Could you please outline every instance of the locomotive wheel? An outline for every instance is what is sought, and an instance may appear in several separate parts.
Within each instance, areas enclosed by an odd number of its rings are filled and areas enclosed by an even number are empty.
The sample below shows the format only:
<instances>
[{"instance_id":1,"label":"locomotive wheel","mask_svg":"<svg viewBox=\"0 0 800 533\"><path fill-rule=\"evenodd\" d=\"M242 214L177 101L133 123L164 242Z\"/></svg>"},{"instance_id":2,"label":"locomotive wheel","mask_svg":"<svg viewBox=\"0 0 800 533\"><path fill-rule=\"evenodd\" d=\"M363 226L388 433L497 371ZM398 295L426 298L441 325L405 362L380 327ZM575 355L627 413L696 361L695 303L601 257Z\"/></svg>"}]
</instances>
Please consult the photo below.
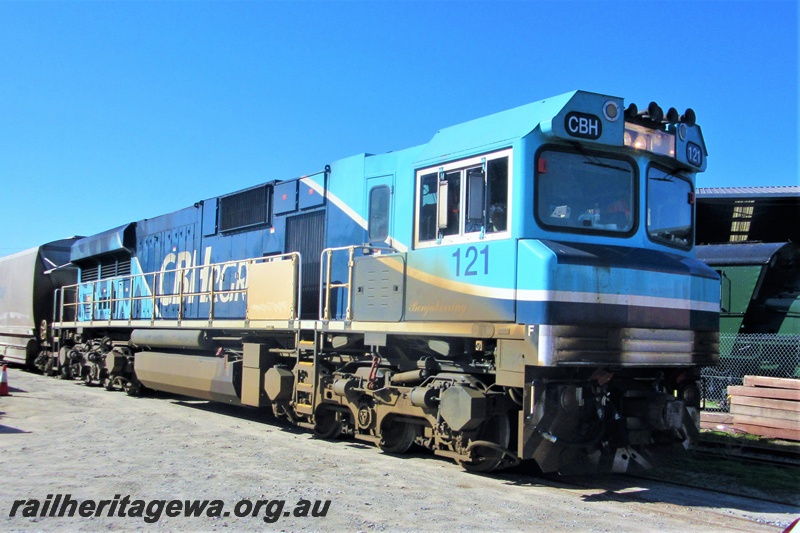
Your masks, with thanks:
<instances>
[{"instance_id":1,"label":"locomotive wheel","mask_svg":"<svg viewBox=\"0 0 800 533\"><path fill-rule=\"evenodd\" d=\"M48 357L44 365L43 372L44 376L52 376L56 375L56 372L54 368L54 361L52 357Z\"/></svg>"},{"instance_id":2,"label":"locomotive wheel","mask_svg":"<svg viewBox=\"0 0 800 533\"><path fill-rule=\"evenodd\" d=\"M324 439L333 439L339 436L342 430L342 426L341 422L338 418L335 410L328 408L324 406L320 406L317 411L314 417L314 432L317 437Z\"/></svg>"},{"instance_id":3,"label":"locomotive wheel","mask_svg":"<svg viewBox=\"0 0 800 533\"><path fill-rule=\"evenodd\" d=\"M395 454L402 454L408 451L413 444L417 436L417 427L413 424L402 422L393 422L389 421L389 423L384 423L380 434L381 439L378 445L380 449L386 453Z\"/></svg>"},{"instance_id":4,"label":"locomotive wheel","mask_svg":"<svg viewBox=\"0 0 800 533\"><path fill-rule=\"evenodd\" d=\"M468 446L472 457L471 461L458 461L469 472L484 473L491 472L501 467L504 463L507 455L504 450L508 447L511 432L509 417L506 413L493 416L484 422L476 439L471 440Z\"/></svg>"},{"instance_id":5,"label":"locomotive wheel","mask_svg":"<svg viewBox=\"0 0 800 533\"><path fill-rule=\"evenodd\" d=\"M136 382L132 381L126 381L124 387L126 394L130 396L137 397L142 395L142 387L141 383L136 380Z\"/></svg>"}]
</instances>

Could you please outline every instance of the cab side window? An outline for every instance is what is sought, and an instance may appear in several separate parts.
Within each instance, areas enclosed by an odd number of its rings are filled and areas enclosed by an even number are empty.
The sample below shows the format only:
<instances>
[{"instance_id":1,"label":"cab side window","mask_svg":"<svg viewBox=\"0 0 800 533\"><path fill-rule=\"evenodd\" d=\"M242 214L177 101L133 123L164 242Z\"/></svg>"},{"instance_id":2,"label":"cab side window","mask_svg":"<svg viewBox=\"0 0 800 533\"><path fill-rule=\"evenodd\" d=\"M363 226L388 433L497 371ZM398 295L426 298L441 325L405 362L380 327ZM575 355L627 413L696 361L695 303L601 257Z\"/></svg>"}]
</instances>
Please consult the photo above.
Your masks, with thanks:
<instances>
[{"instance_id":1,"label":"cab side window","mask_svg":"<svg viewBox=\"0 0 800 533\"><path fill-rule=\"evenodd\" d=\"M440 210L439 223L440 235L445 236L456 235L460 234L461 208L461 172L450 172L445 175L444 183L440 183L440 190L443 196L446 190L446 204L439 204L446 206L446 209Z\"/></svg>"},{"instance_id":2,"label":"cab side window","mask_svg":"<svg viewBox=\"0 0 800 533\"><path fill-rule=\"evenodd\" d=\"M498 237L508 229L509 203L509 176L511 149L449 163L440 167L423 169L417 172L417 208L415 222L415 244L420 248L455 242L473 241L487 238Z\"/></svg>"},{"instance_id":3,"label":"cab side window","mask_svg":"<svg viewBox=\"0 0 800 533\"><path fill-rule=\"evenodd\" d=\"M490 233L506 231L507 227L508 195L508 157L488 161L488 175L487 179L488 183L487 214L487 224L486 231Z\"/></svg>"},{"instance_id":4,"label":"cab side window","mask_svg":"<svg viewBox=\"0 0 800 533\"><path fill-rule=\"evenodd\" d=\"M421 241L431 241L436 239L437 233L437 206L438 184L437 173L422 175L419 181L418 219L418 239Z\"/></svg>"}]
</instances>

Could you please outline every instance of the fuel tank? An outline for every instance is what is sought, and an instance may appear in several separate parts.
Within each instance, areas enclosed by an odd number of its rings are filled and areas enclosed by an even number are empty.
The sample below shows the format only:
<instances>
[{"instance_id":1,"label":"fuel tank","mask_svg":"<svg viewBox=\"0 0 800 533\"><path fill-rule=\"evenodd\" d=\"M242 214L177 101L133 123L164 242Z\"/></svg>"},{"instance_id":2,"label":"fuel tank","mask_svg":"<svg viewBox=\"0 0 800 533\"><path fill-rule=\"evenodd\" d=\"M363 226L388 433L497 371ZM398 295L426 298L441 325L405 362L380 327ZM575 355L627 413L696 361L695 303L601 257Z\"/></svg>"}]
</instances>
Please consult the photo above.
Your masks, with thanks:
<instances>
[{"instance_id":1,"label":"fuel tank","mask_svg":"<svg viewBox=\"0 0 800 533\"><path fill-rule=\"evenodd\" d=\"M145 351L135 354L134 365L136 376L142 384L151 389L202 399L239 405L240 401L234 382L235 371L242 371L236 368L238 364L219 357L187 355Z\"/></svg>"}]
</instances>

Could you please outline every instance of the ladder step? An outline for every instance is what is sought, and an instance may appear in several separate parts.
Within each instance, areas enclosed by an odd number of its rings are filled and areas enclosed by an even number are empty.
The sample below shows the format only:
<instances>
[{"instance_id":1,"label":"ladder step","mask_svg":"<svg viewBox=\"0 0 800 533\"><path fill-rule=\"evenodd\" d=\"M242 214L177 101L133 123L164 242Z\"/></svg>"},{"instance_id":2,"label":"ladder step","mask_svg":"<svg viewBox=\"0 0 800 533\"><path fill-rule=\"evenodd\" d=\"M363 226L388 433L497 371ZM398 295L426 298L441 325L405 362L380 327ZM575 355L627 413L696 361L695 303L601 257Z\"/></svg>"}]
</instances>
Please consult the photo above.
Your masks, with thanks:
<instances>
[{"instance_id":1,"label":"ladder step","mask_svg":"<svg viewBox=\"0 0 800 533\"><path fill-rule=\"evenodd\" d=\"M300 341L298 346L301 351L312 351L315 349L316 345L315 341L311 340L313 341Z\"/></svg>"},{"instance_id":2,"label":"ladder step","mask_svg":"<svg viewBox=\"0 0 800 533\"><path fill-rule=\"evenodd\" d=\"M313 409L311 405L310 404L300 403L296 403L294 407L295 412L302 414L310 415L313 413Z\"/></svg>"}]
</instances>

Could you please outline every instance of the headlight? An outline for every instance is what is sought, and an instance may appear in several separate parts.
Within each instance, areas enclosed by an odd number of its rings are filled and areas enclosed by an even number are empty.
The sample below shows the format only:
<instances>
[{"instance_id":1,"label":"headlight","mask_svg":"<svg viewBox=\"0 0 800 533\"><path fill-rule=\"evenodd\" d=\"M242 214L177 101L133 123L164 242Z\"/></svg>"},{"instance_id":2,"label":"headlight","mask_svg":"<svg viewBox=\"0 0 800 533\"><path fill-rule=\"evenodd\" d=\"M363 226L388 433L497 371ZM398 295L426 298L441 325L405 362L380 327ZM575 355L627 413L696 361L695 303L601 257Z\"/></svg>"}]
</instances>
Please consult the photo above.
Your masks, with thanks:
<instances>
[{"instance_id":1,"label":"headlight","mask_svg":"<svg viewBox=\"0 0 800 533\"><path fill-rule=\"evenodd\" d=\"M626 123L624 134L624 144L633 148L673 157L675 156L675 139L673 135L667 132L648 128L636 124Z\"/></svg>"}]
</instances>

